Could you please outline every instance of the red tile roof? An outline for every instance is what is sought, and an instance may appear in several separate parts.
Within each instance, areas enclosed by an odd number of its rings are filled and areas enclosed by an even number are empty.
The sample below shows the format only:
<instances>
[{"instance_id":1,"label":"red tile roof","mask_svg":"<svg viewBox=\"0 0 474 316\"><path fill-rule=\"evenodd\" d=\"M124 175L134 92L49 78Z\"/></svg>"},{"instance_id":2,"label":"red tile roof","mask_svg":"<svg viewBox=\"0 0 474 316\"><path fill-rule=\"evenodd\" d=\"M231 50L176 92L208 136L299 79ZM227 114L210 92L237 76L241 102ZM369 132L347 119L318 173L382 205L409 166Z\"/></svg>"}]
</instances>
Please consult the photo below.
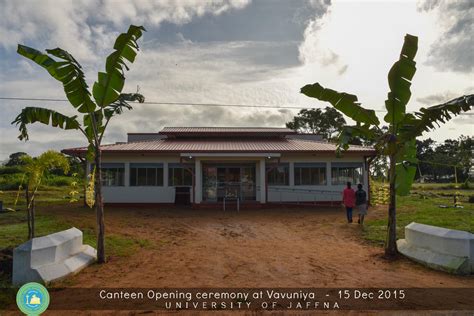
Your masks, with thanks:
<instances>
[{"instance_id":1,"label":"red tile roof","mask_svg":"<svg viewBox=\"0 0 474 316\"><path fill-rule=\"evenodd\" d=\"M113 144L102 146L102 153L206 153L258 153L269 152L294 153L335 152L336 148L336 144L319 141L314 141L285 138L239 139L232 138L228 139L179 139L166 139ZM375 152L373 148L361 146L350 146L348 152L355 152L364 153L372 156ZM78 148L72 148L64 150L61 152L72 155L79 155L85 153L87 149L85 146Z\"/></svg>"}]
</instances>

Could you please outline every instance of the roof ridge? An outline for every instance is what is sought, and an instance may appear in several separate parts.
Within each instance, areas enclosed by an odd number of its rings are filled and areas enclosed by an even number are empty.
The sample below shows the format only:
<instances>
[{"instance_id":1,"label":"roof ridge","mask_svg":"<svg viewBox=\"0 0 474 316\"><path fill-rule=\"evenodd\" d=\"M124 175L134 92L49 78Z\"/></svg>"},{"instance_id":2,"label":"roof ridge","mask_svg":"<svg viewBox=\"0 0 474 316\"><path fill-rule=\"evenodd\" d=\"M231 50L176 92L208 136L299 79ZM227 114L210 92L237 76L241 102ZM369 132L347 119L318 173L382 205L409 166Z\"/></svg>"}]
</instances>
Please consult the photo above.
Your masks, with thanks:
<instances>
[{"instance_id":1,"label":"roof ridge","mask_svg":"<svg viewBox=\"0 0 474 316\"><path fill-rule=\"evenodd\" d=\"M207 126L167 126L162 128L162 129L171 128L191 128L210 129L228 128L243 129L289 129L291 128L283 127L268 127L248 126L211 126L205 127Z\"/></svg>"},{"instance_id":2,"label":"roof ridge","mask_svg":"<svg viewBox=\"0 0 474 316\"><path fill-rule=\"evenodd\" d=\"M337 142L333 142L325 140L314 140L308 139L290 138L286 138L289 139L299 141L314 142L326 144L334 145L338 146ZM367 148L371 149L370 148L373 146L357 145L353 144L349 144L349 147Z\"/></svg>"}]
</instances>

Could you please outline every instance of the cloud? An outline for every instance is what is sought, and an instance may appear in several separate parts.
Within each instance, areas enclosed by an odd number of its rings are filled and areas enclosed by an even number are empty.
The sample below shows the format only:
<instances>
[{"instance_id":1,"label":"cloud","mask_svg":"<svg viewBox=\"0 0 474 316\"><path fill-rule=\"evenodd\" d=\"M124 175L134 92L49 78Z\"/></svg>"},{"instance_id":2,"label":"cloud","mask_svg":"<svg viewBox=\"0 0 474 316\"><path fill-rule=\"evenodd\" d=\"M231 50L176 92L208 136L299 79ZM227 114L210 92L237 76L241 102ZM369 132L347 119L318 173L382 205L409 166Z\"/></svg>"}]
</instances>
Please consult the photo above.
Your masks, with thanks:
<instances>
[{"instance_id":1,"label":"cloud","mask_svg":"<svg viewBox=\"0 0 474 316\"><path fill-rule=\"evenodd\" d=\"M442 93L438 93L417 98L417 101L422 104L425 104L425 107L431 106L444 103L455 98L459 96L459 95L451 91L449 91Z\"/></svg>"},{"instance_id":2,"label":"cloud","mask_svg":"<svg viewBox=\"0 0 474 316\"><path fill-rule=\"evenodd\" d=\"M443 71L448 69L459 72L470 73L474 70L474 1L470 0L446 1L432 1L428 0L419 4L419 10L423 12L430 12L435 14L442 30L437 41L433 43L430 49L427 64Z\"/></svg>"},{"instance_id":3,"label":"cloud","mask_svg":"<svg viewBox=\"0 0 474 316\"><path fill-rule=\"evenodd\" d=\"M317 82L334 89L357 94L361 102L369 108L383 110L388 89L386 78L389 68L398 57L405 33L420 35L419 50L416 58L418 70L413 81L412 98L408 109L414 110L455 94L461 95L473 80L465 73L439 70L425 64L431 46L438 37L430 14L420 13L413 2L387 3L365 3L313 1L309 2L297 1L248 2L225 1L188 1L82 1L74 2L65 0L59 3L32 1L18 2L18 18L7 16L0 24L0 55L6 62L0 64L0 96L15 96L65 98L60 84L31 62L17 57L14 53L14 44L19 38L36 47L53 47L59 45L71 51L83 64L89 84L96 80L97 70L103 70L104 57L110 52L115 36L131 22L148 26L148 31L139 42L141 49L127 76L124 92L134 92L138 84L147 101L265 105L304 107L326 107L326 103L304 96L298 92L304 84ZM164 126L284 126L300 109L283 109L178 105L134 104L133 110L115 118L109 125L104 142L109 143L125 140L127 132L156 132ZM24 106L43 106L69 114L75 113L67 102L44 103L0 101L3 111L0 120L1 143L0 157L6 157L9 153L20 150L37 154L49 148L59 149L85 145L80 133L65 131L58 140L56 130L37 124L31 126L31 140L25 144L16 139L19 130L9 124ZM428 135L433 138L457 137L466 128L459 128L453 119L441 130ZM6 15L14 15L14 6L4 0ZM62 28L57 30L63 19L72 20ZM12 38L6 38L4 29L11 33Z\"/></svg>"},{"instance_id":4,"label":"cloud","mask_svg":"<svg viewBox=\"0 0 474 316\"><path fill-rule=\"evenodd\" d=\"M99 1L89 0L63 0L59 3L54 0L46 0L40 1L34 0L16 1L0 0L0 6L2 10L0 21L0 44L4 49L11 50L16 48L17 43L31 44L33 42L47 48L52 48L59 45L64 49L74 51L75 56L84 61L94 61L97 57L97 53L102 54L111 47L117 31L130 24L145 25L152 27L158 27L162 22L166 21L177 24L184 24L190 22L194 17L206 14L217 15L232 9L241 9L248 4L250 0L187 0L183 1L149 0L138 1L108 0Z\"/></svg>"}]
</instances>

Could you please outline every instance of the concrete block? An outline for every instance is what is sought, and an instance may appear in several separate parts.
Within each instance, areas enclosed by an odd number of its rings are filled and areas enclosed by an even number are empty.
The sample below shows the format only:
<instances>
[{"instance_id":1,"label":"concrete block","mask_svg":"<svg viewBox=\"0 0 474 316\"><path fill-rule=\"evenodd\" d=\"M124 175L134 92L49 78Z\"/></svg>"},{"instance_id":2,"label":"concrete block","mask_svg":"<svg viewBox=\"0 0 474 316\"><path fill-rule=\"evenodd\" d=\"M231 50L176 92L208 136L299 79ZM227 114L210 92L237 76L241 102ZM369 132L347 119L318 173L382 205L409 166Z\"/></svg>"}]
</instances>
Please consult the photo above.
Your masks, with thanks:
<instances>
[{"instance_id":1,"label":"concrete block","mask_svg":"<svg viewBox=\"0 0 474 316\"><path fill-rule=\"evenodd\" d=\"M397 241L398 248L401 253L414 260L436 269L458 274L465 274L474 273L474 235L468 232L421 224L413 222L405 227L405 239Z\"/></svg>"},{"instance_id":2,"label":"concrete block","mask_svg":"<svg viewBox=\"0 0 474 316\"><path fill-rule=\"evenodd\" d=\"M474 234L464 231L455 230L412 222L405 227L405 237L411 244L415 244L420 247L432 249L437 252L458 256L464 256L469 257L470 242Z\"/></svg>"},{"instance_id":3,"label":"concrete block","mask_svg":"<svg viewBox=\"0 0 474 316\"><path fill-rule=\"evenodd\" d=\"M96 260L96 253L95 249L87 245L82 245L82 232L76 228L72 228L67 230L38 238L34 238L14 249L13 256L13 273L12 284L19 285L32 281L46 283L58 280L79 271Z\"/></svg>"},{"instance_id":4,"label":"concrete block","mask_svg":"<svg viewBox=\"0 0 474 316\"><path fill-rule=\"evenodd\" d=\"M404 239L397 240L397 246L400 253L413 260L434 269L443 271L454 274L468 274L472 271L470 269L469 258L465 257L460 257L439 253L426 248L421 248L410 244Z\"/></svg>"}]
</instances>

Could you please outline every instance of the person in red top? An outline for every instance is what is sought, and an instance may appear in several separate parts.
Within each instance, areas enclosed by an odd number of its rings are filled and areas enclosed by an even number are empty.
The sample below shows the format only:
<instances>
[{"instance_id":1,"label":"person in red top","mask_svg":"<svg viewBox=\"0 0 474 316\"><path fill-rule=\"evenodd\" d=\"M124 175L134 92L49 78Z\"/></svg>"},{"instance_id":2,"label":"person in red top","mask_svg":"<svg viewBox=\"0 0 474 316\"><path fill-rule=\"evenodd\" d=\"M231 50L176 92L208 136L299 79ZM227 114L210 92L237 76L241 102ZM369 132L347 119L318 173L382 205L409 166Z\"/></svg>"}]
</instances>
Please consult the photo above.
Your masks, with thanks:
<instances>
[{"instance_id":1,"label":"person in red top","mask_svg":"<svg viewBox=\"0 0 474 316\"><path fill-rule=\"evenodd\" d=\"M356 197L355 192L351 187L351 182L347 182L347 186L343 191L343 198L342 202L346 210L347 217L348 223L352 223L353 222L352 217L352 212L353 208L355 205L355 201Z\"/></svg>"}]
</instances>

